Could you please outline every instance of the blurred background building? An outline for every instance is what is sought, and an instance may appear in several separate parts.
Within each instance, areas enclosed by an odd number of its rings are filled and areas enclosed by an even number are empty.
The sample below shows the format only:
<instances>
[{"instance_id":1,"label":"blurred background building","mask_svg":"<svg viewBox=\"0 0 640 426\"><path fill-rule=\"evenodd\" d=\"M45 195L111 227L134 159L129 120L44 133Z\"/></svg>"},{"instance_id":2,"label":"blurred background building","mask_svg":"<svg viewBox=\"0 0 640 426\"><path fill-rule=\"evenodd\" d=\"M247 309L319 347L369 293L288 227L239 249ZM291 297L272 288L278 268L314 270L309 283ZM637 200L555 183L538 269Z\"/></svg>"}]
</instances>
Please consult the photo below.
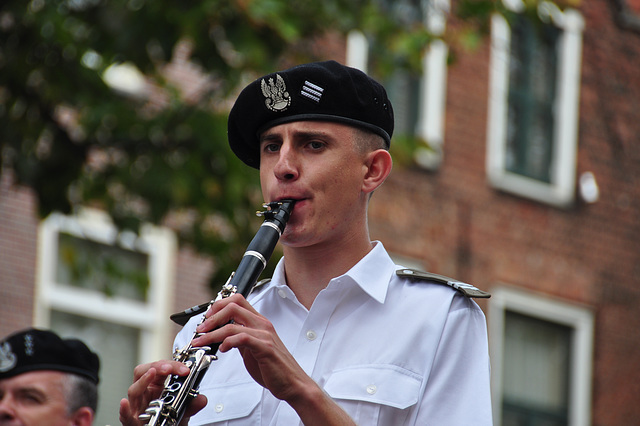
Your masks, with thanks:
<instances>
[{"instance_id":1,"label":"blurred background building","mask_svg":"<svg viewBox=\"0 0 640 426\"><path fill-rule=\"evenodd\" d=\"M488 318L496 425L631 425L640 417L637 356L640 348L640 1L588 0L562 11L548 4L538 10L539 26L522 17L509 25L502 16L492 18L489 36L448 65L448 45L434 41L425 56L423 75L398 73L384 79L397 113L397 134L411 135L425 142L411 161L396 165L391 177L372 199L370 211L372 238L381 240L400 263L463 280L492 293L492 299L479 301ZM34 324L81 337L101 354L103 387L98 424L116 424L118 400L125 395L135 364L169 356L176 328L168 319L169 314L212 298L207 282L215 262L179 245L170 228L148 226L138 235L118 231L103 212L88 209L78 216L52 215L41 222L31 189L14 185L11 170L5 170L0 181L0 336ZM354 32L345 40L330 40L325 56L367 71L372 59L381 54L364 35ZM447 19L448 0L427 2L403 2L402 19L419 19L435 33L459 23ZM503 2L517 12L519 2Z\"/></svg>"}]
</instances>

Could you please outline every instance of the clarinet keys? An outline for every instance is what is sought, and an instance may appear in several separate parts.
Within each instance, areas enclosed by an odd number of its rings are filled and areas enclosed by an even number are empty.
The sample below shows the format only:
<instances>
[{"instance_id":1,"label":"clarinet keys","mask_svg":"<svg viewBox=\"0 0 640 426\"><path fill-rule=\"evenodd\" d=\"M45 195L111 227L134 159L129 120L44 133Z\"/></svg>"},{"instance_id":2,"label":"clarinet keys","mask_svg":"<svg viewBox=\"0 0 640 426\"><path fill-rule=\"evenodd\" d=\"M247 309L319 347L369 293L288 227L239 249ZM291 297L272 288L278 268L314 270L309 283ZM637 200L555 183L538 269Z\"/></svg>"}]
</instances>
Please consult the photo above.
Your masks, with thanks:
<instances>
[{"instance_id":1,"label":"clarinet keys","mask_svg":"<svg viewBox=\"0 0 640 426\"><path fill-rule=\"evenodd\" d=\"M183 377L175 375L168 376L165 383L163 392L158 399L152 401L144 413L140 414L138 418L147 426L176 426L182 418L189 402L199 394L197 389L201 380L215 356L207 353L212 349L205 346L203 347L188 347L176 352L174 359L183 362L190 370L189 374Z\"/></svg>"},{"instance_id":2,"label":"clarinet keys","mask_svg":"<svg viewBox=\"0 0 640 426\"><path fill-rule=\"evenodd\" d=\"M158 400L154 400L150 402L149 406L143 414L140 414L138 418L146 424L149 424L149 421L153 418L157 418L162 408L162 402Z\"/></svg>"}]
</instances>

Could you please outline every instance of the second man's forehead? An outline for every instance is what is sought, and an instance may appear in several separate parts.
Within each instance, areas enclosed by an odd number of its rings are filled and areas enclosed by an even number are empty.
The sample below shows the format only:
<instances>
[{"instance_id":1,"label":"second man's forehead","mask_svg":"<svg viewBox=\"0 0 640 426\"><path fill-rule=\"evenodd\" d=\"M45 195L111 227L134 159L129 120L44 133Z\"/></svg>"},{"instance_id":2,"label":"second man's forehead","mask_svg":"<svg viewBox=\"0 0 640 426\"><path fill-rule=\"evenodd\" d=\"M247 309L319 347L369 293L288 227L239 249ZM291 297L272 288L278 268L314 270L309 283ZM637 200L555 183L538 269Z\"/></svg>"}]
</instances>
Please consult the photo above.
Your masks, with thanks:
<instances>
[{"instance_id":1,"label":"second man's forehead","mask_svg":"<svg viewBox=\"0 0 640 426\"><path fill-rule=\"evenodd\" d=\"M5 388L11 386L26 390L28 389L48 391L55 387L57 391L62 389L66 383L67 373L49 370L37 370L22 373L12 377L0 381L0 388Z\"/></svg>"}]
</instances>

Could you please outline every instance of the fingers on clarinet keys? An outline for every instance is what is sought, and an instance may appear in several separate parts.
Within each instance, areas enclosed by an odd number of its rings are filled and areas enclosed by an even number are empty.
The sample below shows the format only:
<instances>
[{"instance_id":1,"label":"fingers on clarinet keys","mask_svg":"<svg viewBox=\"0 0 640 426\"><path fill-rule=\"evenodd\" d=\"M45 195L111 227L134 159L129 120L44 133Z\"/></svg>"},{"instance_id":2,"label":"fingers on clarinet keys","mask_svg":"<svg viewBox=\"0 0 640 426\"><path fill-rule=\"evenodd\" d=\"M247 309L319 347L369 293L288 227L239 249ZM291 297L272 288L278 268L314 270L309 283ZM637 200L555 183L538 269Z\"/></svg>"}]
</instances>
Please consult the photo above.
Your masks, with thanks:
<instances>
[{"instance_id":1,"label":"fingers on clarinet keys","mask_svg":"<svg viewBox=\"0 0 640 426\"><path fill-rule=\"evenodd\" d=\"M145 422L145 424L155 415L159 413L161 404L159 400L155 400L150 402L149 406L146 410L145 413L140 414L138 417L139 420Z\"/></svg>"}]
</instances>

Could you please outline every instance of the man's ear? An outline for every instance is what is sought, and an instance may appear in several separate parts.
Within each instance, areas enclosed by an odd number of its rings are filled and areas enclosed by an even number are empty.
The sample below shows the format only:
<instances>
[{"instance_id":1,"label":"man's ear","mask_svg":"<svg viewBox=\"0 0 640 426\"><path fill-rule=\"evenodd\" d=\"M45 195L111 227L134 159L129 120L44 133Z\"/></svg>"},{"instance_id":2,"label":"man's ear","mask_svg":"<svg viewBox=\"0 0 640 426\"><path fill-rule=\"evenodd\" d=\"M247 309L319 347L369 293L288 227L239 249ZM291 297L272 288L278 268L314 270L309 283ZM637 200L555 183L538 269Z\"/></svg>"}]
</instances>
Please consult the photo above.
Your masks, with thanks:
<instances>
[{"instance_id":1,"label":"man's ear","mask_svg":"<svg viewBox=\"0 0 640 426\"><path fill-rule=\"evenodd\" d=\"M364 177L362 190L366 193L371 193L383 183L391 172L393 162L390 153L386 150L382 149L378 149L367 154L366 163L367 169Z\"/></svg>"},{"instance_id":2,"label":"man's ear","mask_svg":"<svg viewBox=\"0 0 640 426\"><path fill-rule=\"evenodd\" d=\"M94 416L94 411L90 408L85 406L78 409L72 416L72 426L91 426L93 422Z\"/></svg>"}]
</instances>

